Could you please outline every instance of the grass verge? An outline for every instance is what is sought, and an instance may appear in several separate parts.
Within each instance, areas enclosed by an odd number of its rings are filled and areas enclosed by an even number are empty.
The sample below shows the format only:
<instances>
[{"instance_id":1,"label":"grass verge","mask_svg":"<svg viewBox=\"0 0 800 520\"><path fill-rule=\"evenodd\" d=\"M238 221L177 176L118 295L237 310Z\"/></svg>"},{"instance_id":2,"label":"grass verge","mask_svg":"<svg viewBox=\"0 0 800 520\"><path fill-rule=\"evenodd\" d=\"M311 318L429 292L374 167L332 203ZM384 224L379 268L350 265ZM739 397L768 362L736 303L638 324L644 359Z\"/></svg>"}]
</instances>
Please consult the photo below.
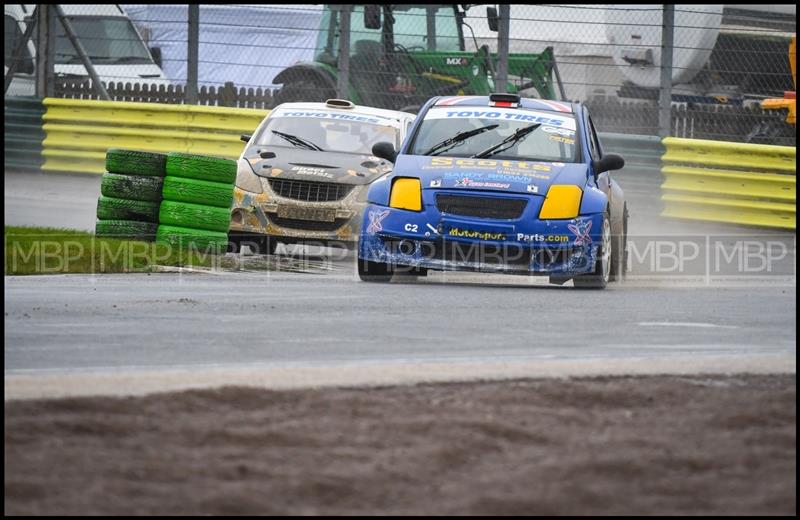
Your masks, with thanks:
<instances>
[{"instance_id":1,"label":"grass verge","mask_svg":"<svg viewBox=\"0 0 800 520\"><path fill-rule=\"evenodd\" d=\"M5 264L4 275L58 274L73 273L114 273L154 271L156 266L207 267L215 265L221 257L201 250L179 248L165 244L103 237L99 238L90 232L69 229L5 226L4 231Z\"/></svg>"}]
</instances>

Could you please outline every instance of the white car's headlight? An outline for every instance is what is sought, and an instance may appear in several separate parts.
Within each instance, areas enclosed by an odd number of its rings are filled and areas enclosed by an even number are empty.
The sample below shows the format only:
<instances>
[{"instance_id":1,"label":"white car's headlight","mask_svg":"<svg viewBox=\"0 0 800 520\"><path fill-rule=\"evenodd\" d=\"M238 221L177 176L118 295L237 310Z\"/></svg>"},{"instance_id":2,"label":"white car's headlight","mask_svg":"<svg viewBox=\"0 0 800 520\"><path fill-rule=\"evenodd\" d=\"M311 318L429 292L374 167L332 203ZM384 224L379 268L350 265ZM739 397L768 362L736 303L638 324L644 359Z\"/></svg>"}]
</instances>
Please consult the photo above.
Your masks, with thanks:
<instances>
[{"instance_id":1,"label":"white car's headlight","mask_svg":"<svg viewBox=\"0 0 800 520\"><path fill-rule=\"evenodd\" d=\"M263 192L263 188L261 182L260 177L255 174L249 162L245 159L239 159L238 164L237 175L235 184L239 188L245 191L259 194Z\"/></svg>"}]
</instances>

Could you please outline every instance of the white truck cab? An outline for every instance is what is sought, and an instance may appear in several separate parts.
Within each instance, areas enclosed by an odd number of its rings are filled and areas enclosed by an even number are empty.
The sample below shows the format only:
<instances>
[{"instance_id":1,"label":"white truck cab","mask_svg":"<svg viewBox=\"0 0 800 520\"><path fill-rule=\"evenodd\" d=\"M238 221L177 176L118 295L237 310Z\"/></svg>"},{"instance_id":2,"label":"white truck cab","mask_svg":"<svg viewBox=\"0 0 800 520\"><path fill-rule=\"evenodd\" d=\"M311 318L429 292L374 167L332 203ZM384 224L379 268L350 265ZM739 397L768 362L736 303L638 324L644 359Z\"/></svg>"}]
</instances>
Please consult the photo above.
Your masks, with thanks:
<instances>
[{"instance_id":1,"label":"white truck cab","mask_svg":"<svg viewBox=\"0 0 800 520\"><path fill-rule=\"evenodd\" d=\"M88 5L60 4L88 55L101 81L157 85L170 84L157 61L160 61L160 52L149 49L136 28L120 5L114 4ZM4 4L5 61L5 73L9 71L14 45L23 35L34 9L34 4ZM56 19L55 77L87 77L88 73L66 34L60 21ZM31 96L35 94L36 48L30 39L24 48L24 59L19 63L13 80L6 94L12 96Z\"/></svg>"}]
</instances>

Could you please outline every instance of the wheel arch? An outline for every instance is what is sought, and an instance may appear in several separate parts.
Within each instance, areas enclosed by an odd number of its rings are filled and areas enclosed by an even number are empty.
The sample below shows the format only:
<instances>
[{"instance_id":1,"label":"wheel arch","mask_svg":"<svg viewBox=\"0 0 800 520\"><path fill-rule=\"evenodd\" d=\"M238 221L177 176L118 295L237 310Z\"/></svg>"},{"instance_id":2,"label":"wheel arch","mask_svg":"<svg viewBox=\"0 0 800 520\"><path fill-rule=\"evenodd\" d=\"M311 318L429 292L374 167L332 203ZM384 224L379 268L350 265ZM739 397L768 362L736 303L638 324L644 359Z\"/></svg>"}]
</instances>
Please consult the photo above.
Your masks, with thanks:
<instances>
[{"instance_id":1,"label":"wheel arch","mask_svg":"<svg viewBox=\"0 0 800 520\"><path fill-rule=\"evenodd\" d=\"M605 211L610 205L609 197L600 190L586 187L583 191L583 195L581 201L579 215L587 215L601 213Z\"/></svg>"}]
</instances>

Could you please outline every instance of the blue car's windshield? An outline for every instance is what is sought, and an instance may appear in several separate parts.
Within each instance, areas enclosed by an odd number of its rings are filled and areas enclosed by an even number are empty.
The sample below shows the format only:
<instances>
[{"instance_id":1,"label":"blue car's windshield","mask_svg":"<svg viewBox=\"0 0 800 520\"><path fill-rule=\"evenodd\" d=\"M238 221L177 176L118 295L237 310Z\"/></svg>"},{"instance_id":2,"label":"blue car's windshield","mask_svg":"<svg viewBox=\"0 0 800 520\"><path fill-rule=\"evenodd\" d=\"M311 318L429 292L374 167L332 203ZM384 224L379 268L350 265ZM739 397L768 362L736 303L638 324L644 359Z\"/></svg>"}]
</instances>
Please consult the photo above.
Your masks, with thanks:
<instances>
[{"instance_id":1,"label":"blue car's windshield","mask_svg":"<svg viewBox=\"0 0 800 520\"><path fill-rule=\"evenodd\" d=\"M437 155L455 157L489 157L493 159L534 160L561 162L576 162L577 152L575 119L573 114L531 110L467 106L451 107L433 107L426 113L410 153L416 155Z\"/></svg>"}]
</instances>

